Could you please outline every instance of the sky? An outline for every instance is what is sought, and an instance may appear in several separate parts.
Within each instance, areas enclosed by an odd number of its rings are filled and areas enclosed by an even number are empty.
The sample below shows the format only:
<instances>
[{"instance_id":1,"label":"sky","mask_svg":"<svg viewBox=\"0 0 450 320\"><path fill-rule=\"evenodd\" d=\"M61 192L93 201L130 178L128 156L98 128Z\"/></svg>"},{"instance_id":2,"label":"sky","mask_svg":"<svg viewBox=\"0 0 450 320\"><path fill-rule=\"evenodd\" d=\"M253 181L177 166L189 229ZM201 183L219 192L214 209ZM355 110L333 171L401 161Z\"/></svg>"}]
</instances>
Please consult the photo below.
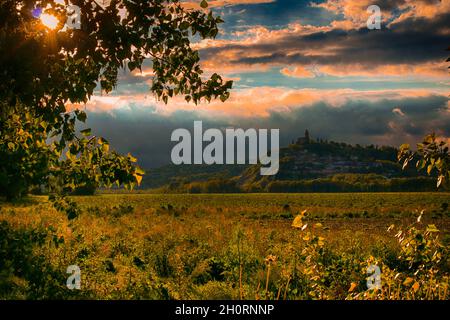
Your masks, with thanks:
<instances>
[{"instance_id":1,"label":"sky","mask_svg":"<svg viewBox=\"0 0 450 320\"><path fill-rule=\"evenodd\" d=\"M204 128L280 128L280 145L286 145L308 129L312 137L350 143L398 146L406 142L415 145L423 136L432 131L450 141L449 63L445 62L450 53L447 49L450 45L450 0L224 0L209 1L209 10L225 19L217 38L193 42L193 46L200 51L201 65L208 75L215 72L235 82L230 99L223 104L220 100L198 105L189 104L180 98L173 99L166 105L157 101L149 89L152 78L151 64L146 62L142 72L121 71L117 88L108 95L95 95L86 106L90 125L96 134L106 137L117 151L137 156L142 167L151 168L170 163L171 133L176 128L192 129L194 120L202 120ZM378 5L381 10L381 29L370 30L366 25L371 13L366 10L371 5ZM185 7L199 8L198 1L185 1Z\"/></svg>"}]
</instances>

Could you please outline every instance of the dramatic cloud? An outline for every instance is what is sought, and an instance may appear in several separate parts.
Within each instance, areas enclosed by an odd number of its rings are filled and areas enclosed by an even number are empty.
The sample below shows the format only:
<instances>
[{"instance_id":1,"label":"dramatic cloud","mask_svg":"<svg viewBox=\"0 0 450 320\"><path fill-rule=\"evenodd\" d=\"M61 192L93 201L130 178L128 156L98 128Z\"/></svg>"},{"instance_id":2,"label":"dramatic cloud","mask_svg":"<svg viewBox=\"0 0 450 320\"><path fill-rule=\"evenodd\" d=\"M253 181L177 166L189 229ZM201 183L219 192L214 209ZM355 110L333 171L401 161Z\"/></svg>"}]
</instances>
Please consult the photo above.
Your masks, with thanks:
<instances>
[{"instance_id":1,"label":"dramatic cloud","mask_svg":"<svg viewBox=\"0 0 450 320\"><path fill-rule=\"evenodd\" d=\"M209 0L208 3L208 7L211 8L221 7L228 6L244 5L253 4L270 3L275 1L277 0ZM184 7L197 9L200 8L200 4L202 0L194 0L192 1L182 1Z\"/></svg>"},{"instance_id":2,"label":"dramatic cloud","mask_svg":"<svg viewBox=\"0 0 450 320\"><path fill-rule=\"evenodd\" d=\"M383 12L404 12L394 18L394 14L390 13L391 19L379 30L370 30L364 25L369 15L366 11L369 1L354 1L330 1L314 6L342 13L351 20L336 20L326 26L316 26L293 23L282 29L272 29L262 26L257 26L234 32L235 38L204 41L197 46L201 49L201 56L206 60L204 64L208 69L217 68L226 72L231 70L254 71L264 71L271 67L284 67L283 74L295 75L295 72L287 72L286 66L300 70L314 66L325 74L337 76L382 75L421 75L439 77L446 77L445 58L450 36L450 0L444 0L434 7L433 15L429 15L433 1L405 1L396 6L394 1L379 1L379 6L386 9ZM357 18L365 22L356 28L349 28L346 24ZM306 76L306 72L300 72L299 76Z\"/></svg>"},{"instance_id":3,"label":"dramatic cloud","mask_svg":"<svg viewBox=\"0 0 450 320\"><path fill-rule=\"evenodd\" d=\"M366 24L368 16L367 8L372 5L377 5L381 10L383 22L387 24L402 21L408 18L424 18L431 19L440 14L450 11L450 0L363 0L356 1L352 0L328 0L321 3L312 3L312 7L322 8L334 13L344 15L344 21L350 21L354 28L358 28L362 27Z\"/></svg>"},{"instance_id":4,"label":"dramatic cloud","mask_svg":"<svg viewBox=\"0 0 450 320\"><path fill-rule=\"evenodd\" d=\"M302 66L298 66L294 68L284 68L280 70L281 73L287 76L292 77L299 77L304 78L313 77L315 76L313 72Z\"/></svg>"},{"instance_id":5,"label":"dramatic cloud","mask_svg":"<svg viewBox=\"0 0 450 320\"><path fill-rule=\"evenodd\" d=\"M174 111L170 114L160 113L155 108L132 106L128 108L110 110L108 113L100 112L89 112L89 122L95 129L95 133L109 138L113 146L122 152L130 152L138 157L143 166L149 168L169 163L171 146L170 137L171 132L178 128L192 129L194 120L203 120L205 128L211 127L220 128L232 127L239 128L280 128L281 144L286 145L292 140L302 135L303 131L307 128L311 131L313 137L364 144L381 144L397 146L402 143L407 142L414 144L424 135L432 131L444 137L450 137L450 112L448 96L442 95L420 95L414 96L405 92L401 94L387 91L383 98L376 98L375 93L366 93L348 92L348 95L338 94L336 100L328 99L316 99L311 103L295 105L295 94L284 98L285 108L268 110L264 115L255 114L253 117L227 116L218 117L213 113L195 109Z\"/></svg>"},{"instance_id":6,"label":"dramatic cloud","mask_svg":"<svg viewBox=\"0 0 450 320\"><path fill-rule=\"evenodd\" d=\"M156 100L152 94L138 94L114 96L94 96L85 108L94 113L132 110L144 108L151 113L168 116L182 110L188 112L194 110L200 115L207 117L236 118L268 117L274 111L282 112L294 108L308 107L320 102L324 102L331 106L340 107L352 101L369 101L374 102L389 99L421 98L433 95L440 95L445 96L445 92L438 90L413 89L377 90L364 91L349 89L296 89L265 86L261 87L251 87L234 91L229 100L224 103L218 100L207 103L201 103L197 106L187 103L180 97L173 99L168 105Z\"/></svg>"},{"instance_id":7,"label":"dramatic cloud","mask_svg":"<svg viewBox=\"0 0 450 320\"><path fill-rule=\"evenodd\" d=\"M204 127L280 128L282 146L302 135L307 127L314 137L360 144L399 145L406 142L415 145L425 134L434 131L450 142L449 64L444 61L449 57L450 33L450 0L276 0L217 0L209 2L209 9L225 18L218 39L197 42L194 46L199 50L206 77L215 71L236 82L231 97L224 103L217 101L196 105L188 104L180 97L173 99L166 105L157 101L149 91L153 76L150 61L145 62L142 72L125 72L119 74L119 85L113 93L107 96L95 95L85 107L89 114L89 124L97 134L105 136L120 152L130 152L138 157L144 167L149 168L168 163L171 149L170 134L176 128L192 128L194 120L203 120ZM369 14L367 7L374 4L382 9L382 30L369 30L366 25ZM198 6L199 0L185 1L186 6Z\"/></svg>"}]
</instances>

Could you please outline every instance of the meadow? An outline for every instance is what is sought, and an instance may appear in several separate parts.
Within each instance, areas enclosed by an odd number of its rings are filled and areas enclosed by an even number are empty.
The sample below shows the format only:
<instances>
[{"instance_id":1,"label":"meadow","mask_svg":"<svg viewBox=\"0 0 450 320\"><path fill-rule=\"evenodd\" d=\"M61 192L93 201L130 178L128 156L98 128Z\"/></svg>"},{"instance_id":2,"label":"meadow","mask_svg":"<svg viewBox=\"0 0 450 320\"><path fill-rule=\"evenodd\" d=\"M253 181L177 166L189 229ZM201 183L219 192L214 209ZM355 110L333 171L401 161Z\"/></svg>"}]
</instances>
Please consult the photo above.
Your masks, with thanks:
<instances>
[{"instance_id":1,"label":"meadow","mask_svg":"<svg viewBox=\"0 0 450 320\"><path fill-rule=\"evenodd\" d=\"M450 193L435 193L255 194L106 194L72 197L77 214L68 219L67 212L58 212L44 196L32 196L12 204L0 201L0 299L17 299L450 299L449 289ZM81 269L81 290L70 290L66 287L67 269L72 264ZM379 287L369 286L377 281L372 274L374 265L381 271Z\"/></svg>"}]
</instances>

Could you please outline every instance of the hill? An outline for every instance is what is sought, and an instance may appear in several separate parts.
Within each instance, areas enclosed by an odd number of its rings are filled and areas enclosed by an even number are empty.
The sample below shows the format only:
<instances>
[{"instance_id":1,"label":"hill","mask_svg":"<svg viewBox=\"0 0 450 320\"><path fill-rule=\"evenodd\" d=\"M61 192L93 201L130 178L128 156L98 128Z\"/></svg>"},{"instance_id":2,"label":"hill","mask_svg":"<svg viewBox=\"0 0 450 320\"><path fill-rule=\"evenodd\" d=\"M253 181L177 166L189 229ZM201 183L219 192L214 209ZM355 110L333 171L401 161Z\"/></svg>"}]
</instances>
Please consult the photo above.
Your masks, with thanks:
<instances>
[{"instance_id":1,"label":"hill","mask_svg":"<svg viewBox=\"0 0 450 320\"><path fill-rule=\"evenodd\" d=\"M347 192L370 191L435 191L435 185L432 178L421 175L413 168L403 171L397 160L397 149L393 147L371 145L367 146L355 145L339 142L319 140L312 140L307 130L304 136L287 146L280 149L280 167L278 173L272 176L261 176L259 172L260 165L169 165L150 171L144 178L142 188L160 188L167 192L183 192L198 193L221 192Z\"/></svg>"}]
</instances>

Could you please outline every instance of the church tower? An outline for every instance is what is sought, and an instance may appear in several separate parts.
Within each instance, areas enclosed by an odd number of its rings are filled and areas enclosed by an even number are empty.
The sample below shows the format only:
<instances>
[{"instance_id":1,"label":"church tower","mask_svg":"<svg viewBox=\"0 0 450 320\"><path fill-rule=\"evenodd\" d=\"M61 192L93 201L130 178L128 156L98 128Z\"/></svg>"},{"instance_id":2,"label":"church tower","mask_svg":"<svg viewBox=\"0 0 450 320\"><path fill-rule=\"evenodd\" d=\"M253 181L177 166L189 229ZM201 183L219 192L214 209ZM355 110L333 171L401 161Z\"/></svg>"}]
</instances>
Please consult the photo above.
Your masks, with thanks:
<instances>
[{"instance_id":1,"label":"church tower","mask_svg":"<svg viewBox=\"0 0 450 320\"><path fill-rule=\"evenodd\" d=\"M310 137L309 131L306 128L304 137L298 138L296 143L299 145L309 144L311 142Z\"/></svg>"}]
</instances>

